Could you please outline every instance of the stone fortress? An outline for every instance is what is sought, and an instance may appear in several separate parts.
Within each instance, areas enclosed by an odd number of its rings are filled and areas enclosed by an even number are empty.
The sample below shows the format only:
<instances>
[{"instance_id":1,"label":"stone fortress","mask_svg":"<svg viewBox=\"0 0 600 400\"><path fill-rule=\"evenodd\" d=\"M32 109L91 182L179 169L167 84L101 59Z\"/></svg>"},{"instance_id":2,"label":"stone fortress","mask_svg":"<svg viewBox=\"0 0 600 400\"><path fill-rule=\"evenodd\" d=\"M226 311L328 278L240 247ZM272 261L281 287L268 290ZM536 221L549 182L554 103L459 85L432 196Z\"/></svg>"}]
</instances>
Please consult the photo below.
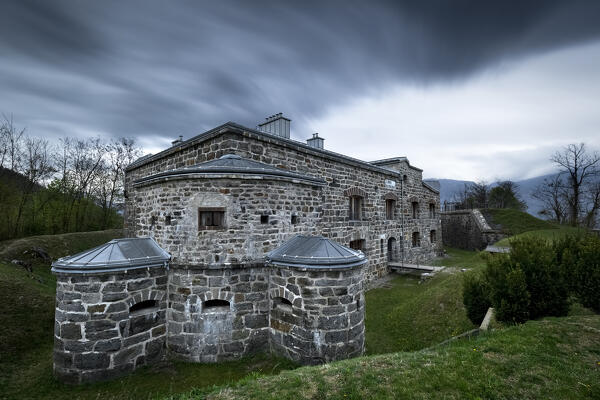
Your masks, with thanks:
<instances>
[{"instance_id":1,"label":"stone fortress","mask_svg":"<svg viewBox=\"0 0 600 400\"><path fill-rule=\"evenodd\" d=\"M324 149L324 139L315 134L304 143L290 139L290 120L277 113L254 130L229 122L183 142L180 137L168 150L139 159L127 168L125 182L126 194L125 239L114 240L102 246L55 262L52 266L57 278L54 368L56 376L65 382L78 383L114 378L167 356L197 362L215 362L233 359L257 352L271 352L307 365L362 355L364 348L364 292L370 282L388 273L388 263L413 263L431 258L442 249L438 191L422 181L422 172L403 157L366 162Z\"/></svg>"}]
</instances>

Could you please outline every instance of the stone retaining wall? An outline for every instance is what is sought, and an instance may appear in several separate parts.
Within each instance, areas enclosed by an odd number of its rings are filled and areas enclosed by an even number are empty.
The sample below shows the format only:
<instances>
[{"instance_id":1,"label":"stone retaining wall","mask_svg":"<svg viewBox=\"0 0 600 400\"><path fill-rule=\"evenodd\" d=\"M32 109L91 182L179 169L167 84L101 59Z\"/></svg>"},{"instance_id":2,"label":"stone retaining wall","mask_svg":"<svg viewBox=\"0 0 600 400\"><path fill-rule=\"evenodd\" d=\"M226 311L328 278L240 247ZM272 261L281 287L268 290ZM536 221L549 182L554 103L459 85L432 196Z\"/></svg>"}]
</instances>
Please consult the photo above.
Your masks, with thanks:
<instances>
[{"instance_id":1,"label":"stone retaining wall","mask_svg":"<svg viewBox=\"0 0 600 400\"><path fill-rule=\"evenodd\" d=\"M468 250L481 250L507 236L498 231L491 228L479 210L456 210L458 211L441 212L443 245Z\"/></svg>"}]
</instances>

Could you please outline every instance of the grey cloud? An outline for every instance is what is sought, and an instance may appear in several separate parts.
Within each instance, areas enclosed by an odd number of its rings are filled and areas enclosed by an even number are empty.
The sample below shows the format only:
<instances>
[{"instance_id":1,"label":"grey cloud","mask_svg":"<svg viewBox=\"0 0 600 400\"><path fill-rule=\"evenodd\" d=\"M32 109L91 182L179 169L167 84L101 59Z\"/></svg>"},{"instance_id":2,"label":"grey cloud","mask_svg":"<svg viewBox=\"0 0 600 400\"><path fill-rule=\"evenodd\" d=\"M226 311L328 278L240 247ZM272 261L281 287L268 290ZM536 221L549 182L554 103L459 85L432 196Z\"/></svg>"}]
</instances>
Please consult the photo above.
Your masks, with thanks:
<instances>
[{"instance_id":1,"label":"grey cloud","mask_svg":"<svg viewBox=\"0 0 600 400\"><path fill-rule=\"evenodd\" d=\"M420 85L464 78L504 61L597 38L600 33L600 3L592 1L527 1L519 2L447 1L365 2L361 1L303 2L259 1L204 2L192 1L168 2L161 1L97 2L63 1L9 1L0 4L0 54L15 61L0 71L0 84L4 93L0 102L0 112L12 113L35 134L36 119L63 121L63 126L84 127L118 136L164 135L172 137L181 133L187 137L230 119L252 127L266 116L281 110L292 118L296 129L306 130L305 120L319 116L328 107L346 102L358 96L384 89L392 83L403 82ZM36 101L10 101L25 94Z\"/></svg>"}]
</instances>

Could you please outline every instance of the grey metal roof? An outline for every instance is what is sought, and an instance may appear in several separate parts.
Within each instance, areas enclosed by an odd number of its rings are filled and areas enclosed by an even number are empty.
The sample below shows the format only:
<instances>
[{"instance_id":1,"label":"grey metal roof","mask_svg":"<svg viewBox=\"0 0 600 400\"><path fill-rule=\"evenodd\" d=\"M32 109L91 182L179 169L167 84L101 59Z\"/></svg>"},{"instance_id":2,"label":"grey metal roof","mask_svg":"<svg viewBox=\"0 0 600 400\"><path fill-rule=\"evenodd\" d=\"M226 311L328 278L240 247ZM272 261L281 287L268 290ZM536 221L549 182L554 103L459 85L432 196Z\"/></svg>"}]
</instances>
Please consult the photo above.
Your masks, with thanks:
<instances>
[{"instance_id":1,"label":"grey metal roof","mask_svg":"<svg viewBox=\"0 0 600 400\"><path fill-rule=\"evenodd\" d=\"M323 268L348 268L365 264L369 261L361 251L351 249L321 236L309 236L297 235L274 250L268 253L266 257L268 262L273 265L316 269Z\"/></svg>"},{"instance_id":2,"label":"grey metal roof","mask_svg":"<svg viewBox=\"0 0 600 400\"><path fill-rule=\"evenodd\" d=\"M102 245L71 256L64 257L57 260L52 264L52 272L65 273L92 273L122 271L133 269L165 266L170 259L170 254L165 251L151 238L125 238L123 239L115 239Z\"/></svg>"},{"instance_id":3,"label":"grey metal roof","mask_svg":"<svg viewBox=\"0 0 600 400\"><path fill-rule=\"evenodd\" d=\"M195 165L162 172L142 178L133 183L139 184L176 177L183 177L187 175L196 174L208 175L212 176L222 174L261 175L259 176L270 177L284 178L302 181L317 185L324 185L327 183L322 179L307 175L296 173L267 164L244 158L238 155L232 154L227 154L219 158Z\"/></svg>"}]
</instances>

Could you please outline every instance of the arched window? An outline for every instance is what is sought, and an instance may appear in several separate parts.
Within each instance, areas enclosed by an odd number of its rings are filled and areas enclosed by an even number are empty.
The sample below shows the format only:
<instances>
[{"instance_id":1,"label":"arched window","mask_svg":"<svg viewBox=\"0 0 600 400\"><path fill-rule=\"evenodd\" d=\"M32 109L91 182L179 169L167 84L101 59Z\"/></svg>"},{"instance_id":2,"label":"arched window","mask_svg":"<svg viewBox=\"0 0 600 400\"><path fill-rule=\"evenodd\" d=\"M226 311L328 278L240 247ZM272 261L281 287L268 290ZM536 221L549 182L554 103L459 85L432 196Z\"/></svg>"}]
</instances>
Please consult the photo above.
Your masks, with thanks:
<instances>
[{"instance_id":1,"label":"arched window","mask_svg":"<svg viewBox=\"0 0 600 400\"><path fill-rule=\"evenodd\" d=\"M137 303L129 307L129 311L130 315L136 315L143 314L156 311L159 305L157 300L146 300Z\"/></svg>"},{"instance_id":2,"label":"arched window","mask_svg":"<svg viewBox=\"0 0 600 400\"><path fill-rule=\"evenodd\" d=\"M292 310L292 304L290 301L283 297L277 297L273 298L273 309L277 309L286 312L291 312Z\"/></svg>"},{"instance_id":3,"label":"arched window","mask_svg":"<svg viewBox=\"0 0 600 400\"><path fill-rule=\"evenodd\" d=\"M203 307L202 311L205 313L226 312L230 312L230 302L225 300L215 299L211 300L207 300L203 303Z\"/></svg>"}]
</instances>

